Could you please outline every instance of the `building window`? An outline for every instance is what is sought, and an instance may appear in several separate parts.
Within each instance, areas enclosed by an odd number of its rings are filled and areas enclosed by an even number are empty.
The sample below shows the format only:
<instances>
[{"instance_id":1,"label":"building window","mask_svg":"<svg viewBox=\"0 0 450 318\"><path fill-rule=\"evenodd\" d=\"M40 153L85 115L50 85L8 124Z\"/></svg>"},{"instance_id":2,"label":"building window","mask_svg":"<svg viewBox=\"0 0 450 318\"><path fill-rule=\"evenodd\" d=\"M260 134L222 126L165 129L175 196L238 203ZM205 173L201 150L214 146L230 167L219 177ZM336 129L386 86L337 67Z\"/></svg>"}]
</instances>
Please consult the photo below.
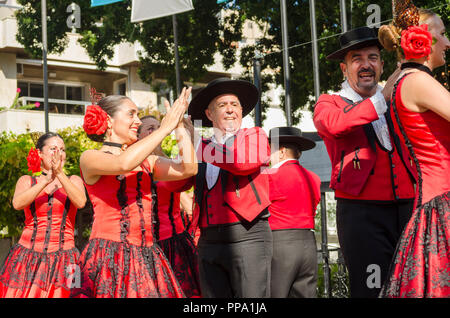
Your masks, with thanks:
<instances>
[{"instance_id":1,"label":"building window","mask_svg":"<svg viewBox=\"0 0 450 318\"><path fill-rule=\"evenodd\" d=\"M126 96L126 84L124 81L123 83L119 83L118 86L118 94L121 95Z\"/></svg>"},{"instance_id":2,"label":"building window","mask_svg":"<svg viewBox=\"0 0 450 318\"><path fill-rule=\"evenodd\" d=\"M75 114L84 114L84 106L85 104L83 96L84 86L74 86L49 83L48 85L49 113ZM23 97L27 104L36 102L40 102L40 106L32 110L42 111L44 110L43 95L43 84L39 83L19 81L18 84L18 88L20 88L20 97Z\"/></svg>"}]
</instances>

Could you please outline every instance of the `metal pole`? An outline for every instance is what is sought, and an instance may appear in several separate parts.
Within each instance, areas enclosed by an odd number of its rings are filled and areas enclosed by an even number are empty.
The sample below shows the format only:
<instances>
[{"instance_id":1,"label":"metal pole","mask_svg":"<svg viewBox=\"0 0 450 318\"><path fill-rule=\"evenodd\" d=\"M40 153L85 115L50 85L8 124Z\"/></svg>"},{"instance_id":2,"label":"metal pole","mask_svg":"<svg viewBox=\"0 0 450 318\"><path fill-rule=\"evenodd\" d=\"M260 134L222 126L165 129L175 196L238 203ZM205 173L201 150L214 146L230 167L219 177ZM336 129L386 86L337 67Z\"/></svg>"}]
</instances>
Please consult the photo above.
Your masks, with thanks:
<instances>
[{"instance_id":1,"label":"metal pole","mask_svg":"<svg viewBox=\"0 0 450 318\"><path fill-rule=\"evenodd\" d=\"M281 24L282 36L283 58L284 79L285 91L285 110L287 121L287 126L292 126L291 113L291 109L290 86L290 62L289 64L288 37L287 17L286 8L286 0L281 0Z\"/></svg>"},{"instance_id":2,"label":"metal pole","mask_svg":"<svg viewBox=\"0 0 450 318\"><path fill-rule=\"evenodd\" d=\"M43 70L44 92L43 91L44 99L44 105L45 127L45 133L49 132L49 120L48 89L48 80L47 57L47 51L48 47L47 40L47 11L46 0L41 0L41 12L42 34L42 40L43 50L42 54L43 62Z\"/></svg>"},{"instance_id":3,"label":"metal pole","mask_svg":"<svg viewBox=\"0 0 450 318\"><path fill-rule=\"evenodd\" d=\"M178 39L177 24L176 15L172 15L173 28L174 40L175 63L176 79L176 96L178 96L181 92L181 88L180 67L179 56Z\"/></svg>"},{"instance_id":4,"label":"metal pole","mask_svg":"<svg viewBox=\"0 0 450 318\"><path fill-rule=\"evenodd\" d=\"M325 192L321 192L321 199L320 203L321 209L321 247L323 264L324 290L324 294L327 298L331 298L331 280L329 264L328 238L327 233L327 224L326 201L326 196Z\"/></svg>"},{"instance_id":5,"label":"metal pole","mask_svg":"<svg viewBox=\"0 0 450 318\"><path fill-rule=\"evenodd\" d=\"M255 107L255 126L260 127L262 127L261 112L261 95L262 91L261 84L261 55L259 52L255 52L255 55L253 61L254 84L257 88L259 93L258 101Z\"/></svg>"},{"instance_id":6,"label":"metal pole","mask_svg":"<svg viewBox=\"0 0 450 318\"><path fill-rule=\"evenodd\" d=\"M350 29L353 29L353 21L352 17L353 7L353 0L350 0Z\"/></svg>"},{"instance_id":7,"label":"metal pole","mask_svg":"<svg viewBox=\"0 0 450 318\"><path fill-rule=\"evenodd\" d=\"M317 40L316 23L315 10L315 0L311 0L309 1L310 5L310 12L311 30L312 46L313 64L314 86L314 90L316 101L318 100L320 94L320 90L319 67L318 53Z\"/></svg>"},{"instance_id":8,"label":"metal pole","mask_svg":"<svg viewBox=\"0 0 450 318\"><path fill-rule=\"evenodd\" d=\"M340 5L341 17L342 33L347 32L348 28L347 27L347 22L346 5L346 1L344 0L340 0Z\"/></svg>"}]
</instances>

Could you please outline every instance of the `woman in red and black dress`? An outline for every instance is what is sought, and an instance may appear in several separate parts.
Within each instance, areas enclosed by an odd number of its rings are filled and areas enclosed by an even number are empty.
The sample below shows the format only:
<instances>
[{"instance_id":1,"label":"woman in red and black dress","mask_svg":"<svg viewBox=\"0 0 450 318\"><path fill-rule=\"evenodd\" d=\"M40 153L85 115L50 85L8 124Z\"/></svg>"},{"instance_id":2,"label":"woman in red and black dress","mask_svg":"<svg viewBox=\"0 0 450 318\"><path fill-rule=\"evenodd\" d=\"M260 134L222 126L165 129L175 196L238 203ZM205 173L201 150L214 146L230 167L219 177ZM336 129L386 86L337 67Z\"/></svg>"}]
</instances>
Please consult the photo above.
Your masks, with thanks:
<instances>
[{"instance_id":1,"label":"woman in red and black dress","mask_svg":"<svg viewBox=\"0 0 450 318\"><path fill-rule=\"evenodd\" d=\"M154 238L168 259L181 286L187 298L188 297L200 297L200 288L198 274L197 250L192 237L186 229L181 215L180 200L181 192L189 189L185 188L186 183L183 179L181 182L173 181L154 181L152 190L154 195L153 198ZM142 124L139 128L139 139L146 137L159 128L160 124L158 120L152 116L146 116L141 118ZM167 158L160 145L154 150L153 154L162 157Z\"/></svg>"},{"instance_id":2,"label":"woman in red and black dress","mask_svg":"<svg viewBox=\"0 0 450 318\"><path fill-rule=\"evenodd\" d=\"M90 239L81 256L81 288L73 290L73 296L88 297L183 297L184 294L166 258L161 250L154 242L151 213L152 199L151 185L153 180L173 180L184 179L197 173L197 163L189 135L183 127L182 119L188 105L188 99L191 89L184 89L171 108L168 104L168 111L159 129L149 136L137 142L137 131L141 123L136 105L127 97L114 95L103 98L95 105L87 108L83 127L90 138L104 144L99 150L88 150L81 155L80 166L82 177L93 205L94 217ZM181 161L177 162L164 158L150 155L160 142L175 129L180 150Z\"/></svg>"},{"instance_id":3,"label":"woman in red and black dress","mask_svg":"<svg viewBox=\"0 0 450 318\"><path fill-rule=\"evenodd\" d=\"M402 64L399 79L393 88L391 112L394 127L402 142L406 144L417 170L417 182L415 202L413 213L400 238L387 281L381 291L381 297L450 297L449 277L450 273L450 113L450 94L439 82L435 80L431 71L445 63L445 51L450 49L450 42L445 35L445 27L440 17L431 11L419 10L417 19L419 26L414 22L402 32L402 43L397 43L397 47L402 47L406 62ZM380 33L380 41L385 42L384 33ZM396 30L384 28L387 33ZM395 36L387 38L394 40ZM416 40L419 45L415 45Z\"/></svg>"},{"instance_id":4,"label":"woman in red and black dress","mask_svg":"<svg viewBox=\"0 0 450 318\"><path fill-rule=\"evenodd\" d=\"M74 244L74 228L77 209L84 207L86 200L85 191L81 178L77 176L66 176L63 170L66 157L64 143L61 137L57 134L50 132L41 136L38 140L35 149L30 150L28 158L29 171L36 172L43 170L38 177L26 175L20 177L16 185L13 201L13 205L16 210L25 210L25 225L20 240L10 251L0 272L0 298L26 298L69 297L71 288L76 281L76 276L79 253Z\"/></svg>"}]
</instances>

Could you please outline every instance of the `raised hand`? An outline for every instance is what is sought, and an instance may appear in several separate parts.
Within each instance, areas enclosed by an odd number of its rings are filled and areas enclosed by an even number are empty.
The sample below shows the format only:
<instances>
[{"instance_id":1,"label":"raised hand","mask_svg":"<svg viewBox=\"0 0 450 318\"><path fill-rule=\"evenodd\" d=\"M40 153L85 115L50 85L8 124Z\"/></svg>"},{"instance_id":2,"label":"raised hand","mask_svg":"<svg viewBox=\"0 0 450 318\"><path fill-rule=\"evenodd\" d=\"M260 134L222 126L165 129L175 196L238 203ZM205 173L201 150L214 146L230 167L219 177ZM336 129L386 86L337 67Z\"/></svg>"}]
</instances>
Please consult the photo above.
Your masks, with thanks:
<instances>
[{"instance_id":1,"label":"raised hand","mask_svg":"<svg viewBox=\"0 0 450 318\"><path fill-rule=\"evenodd\" d=\"M179 124L177 128L181 128L186 129L186 130L190 137L192 142L194 141L194 134L195 132L193 124L191 120L191 116L186 116L188 117L183 117L182 121Z\"/></svg>"},{"instance_id":2,"label":"raised hand","mask_svg":"<svg viewBox=\"0 0 450 318\"><path fill-rule=\"evenodd\" d=\"M172 106L170 104L167 100L165 103L165 106L167 111L165 117L161 120L160 128L166 129L170 132L178 126L183 119L184 114L187 110L189 105L188 99L191 93L192 88L183 88L181 93L177 100L176 99Z\"/></svg>"},{"instance_id":3,"label":"raised hand","mask_svg":"<svg viewBox=\"0 0 450 318\"><path fill-rule=\"evenodd\" d=\"M51 164L51 170L53 175L56 176L60 173L62 172L63 163L62 160L62 156L60 150L57 150L52 153Z\"/></svg>"}]
</instances>

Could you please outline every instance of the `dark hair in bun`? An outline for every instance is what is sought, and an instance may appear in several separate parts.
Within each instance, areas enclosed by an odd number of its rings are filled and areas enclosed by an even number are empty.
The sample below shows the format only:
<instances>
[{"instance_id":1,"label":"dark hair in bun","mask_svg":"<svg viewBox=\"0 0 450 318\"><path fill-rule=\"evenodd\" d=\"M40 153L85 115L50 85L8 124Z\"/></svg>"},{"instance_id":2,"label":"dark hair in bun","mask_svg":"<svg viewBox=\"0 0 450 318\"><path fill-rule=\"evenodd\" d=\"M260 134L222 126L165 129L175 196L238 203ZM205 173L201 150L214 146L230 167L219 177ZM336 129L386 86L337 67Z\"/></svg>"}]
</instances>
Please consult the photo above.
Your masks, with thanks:
<instances>
[{"instance_id":1,"label":"dark hair in bun","mask_svg":"<svg viewBox=\"0 0 450 318\"><path fill-rule=\"evenodd\" d=\"M394 22L390 23L391 24L381 26L378 32L378 37L380 42L387 51L396 51L398 56L399 60L404 57L403 52L401 48L401 32L404 30L401 28L396 26ZM418 10L420 18L419 22L420 24L425 23L429 19L437 14L431 10L427 9L420 9Z\"/></svg>"},{"instance_id":2,"label":"dark hair in bun","mask_svg":"<svg viewBox=\"0 0 450 318\"><path fill-rule=\"evenodd\" d=\"M110 117L113 117L114 115L125 100L130 100L130 98L126 96L120 95L110 95L105 97L104 97L98 101L97 105L103 109ZM106 134L106 132L100 135L94 134L96 135L91 135L87 134L88 137L92 140L96 142L103 142L105 138Z\"/></svg>"},{"instance_id":3,"label":"dark hair in bun","mask_svg":"<svg viewBox=\"0 0 450 318\"><path fill-rule=\"evenodd\" d=\"M36 148L42 151L44 146L45 146L46 140L53 137L58 137L62 140L64 139L57 133L51 132L47 132L39 137L36 143Z\"/></svg>"}]
</instances>

